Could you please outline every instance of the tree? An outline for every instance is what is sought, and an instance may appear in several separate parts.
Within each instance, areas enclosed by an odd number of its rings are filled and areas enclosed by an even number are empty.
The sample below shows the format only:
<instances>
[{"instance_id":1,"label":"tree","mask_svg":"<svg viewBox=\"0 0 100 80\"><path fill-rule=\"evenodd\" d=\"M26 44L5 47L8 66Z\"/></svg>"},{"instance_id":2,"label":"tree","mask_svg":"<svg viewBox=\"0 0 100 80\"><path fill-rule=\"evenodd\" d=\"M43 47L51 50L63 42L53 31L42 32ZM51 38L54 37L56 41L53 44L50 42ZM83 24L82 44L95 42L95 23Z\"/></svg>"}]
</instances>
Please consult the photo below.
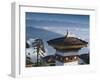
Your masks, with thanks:
<instances>
[{"instance_id":1,"label":"tree","mask_svg":"<svg viewBox=\"0 0 100 80\"><path fill-rule=\"evenodd\" d=\"M43 57L45 52L44 45L42 39L36 39L32 44L32 48L33 46L35 50L36 48L37 58L37 66L39 66L41 61L39 58L40 56L41 58L41 54Z\"/></svg>"}]
</instances>

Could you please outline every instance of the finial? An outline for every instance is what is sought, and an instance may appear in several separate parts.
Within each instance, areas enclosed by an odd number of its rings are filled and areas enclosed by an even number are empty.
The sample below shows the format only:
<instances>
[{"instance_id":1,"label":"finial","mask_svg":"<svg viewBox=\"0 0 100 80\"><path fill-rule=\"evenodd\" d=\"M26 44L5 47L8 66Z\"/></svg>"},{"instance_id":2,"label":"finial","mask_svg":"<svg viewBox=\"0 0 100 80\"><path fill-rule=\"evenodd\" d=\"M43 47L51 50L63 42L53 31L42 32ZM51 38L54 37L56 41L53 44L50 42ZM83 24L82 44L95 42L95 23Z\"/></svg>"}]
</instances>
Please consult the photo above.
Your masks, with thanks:
<instances>
[{"instance_id":1,"label":"finial","mask_svg":"<svg viewBox=\"0 0 100 80\"><path fill-rule=\"evenodd\" d=\"M68 28L67 30L67 34L66 32L65 38L69 37L68 36Z\"/></svg>"}]
</instances>

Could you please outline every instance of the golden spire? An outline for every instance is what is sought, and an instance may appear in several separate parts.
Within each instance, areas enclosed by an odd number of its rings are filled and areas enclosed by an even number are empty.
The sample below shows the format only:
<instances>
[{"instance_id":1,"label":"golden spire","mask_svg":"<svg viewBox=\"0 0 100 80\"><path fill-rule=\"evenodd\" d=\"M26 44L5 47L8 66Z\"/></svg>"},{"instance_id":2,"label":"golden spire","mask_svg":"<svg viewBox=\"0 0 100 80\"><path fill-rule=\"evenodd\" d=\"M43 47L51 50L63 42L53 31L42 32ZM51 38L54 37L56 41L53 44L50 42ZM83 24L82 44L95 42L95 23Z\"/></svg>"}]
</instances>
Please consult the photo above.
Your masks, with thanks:
<instances>
[{"instance_id":1,"label":"golden spire","mask_svg":"<svg viewBox=\"0 0 100 80\"><path fill-rule=\"evenodd\" d=\"M68 36L68 28L67 30L67 34L66 32L65 38L69 37Z\"/></svg>"}]
</instances>

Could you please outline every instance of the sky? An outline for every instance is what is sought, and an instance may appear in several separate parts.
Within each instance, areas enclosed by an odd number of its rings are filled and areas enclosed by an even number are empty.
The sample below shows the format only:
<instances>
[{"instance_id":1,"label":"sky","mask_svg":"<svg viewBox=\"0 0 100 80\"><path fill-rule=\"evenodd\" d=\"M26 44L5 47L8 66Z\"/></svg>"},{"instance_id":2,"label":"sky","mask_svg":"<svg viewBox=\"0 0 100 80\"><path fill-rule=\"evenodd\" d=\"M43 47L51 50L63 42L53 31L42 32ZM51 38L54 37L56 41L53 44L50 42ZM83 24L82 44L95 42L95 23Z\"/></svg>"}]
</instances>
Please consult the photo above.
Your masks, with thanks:
<instances>
[{"instance_id":1,"label":"sky","mask_svg":"<svg viewBox=\"0 0 100 80\"><path fill-rule=\"evenodd\" d=\"M29 26L36 27L41 27L42 26L43 27L47 26L51 27L49 26L53 27L51 26L55 27L59 27L68 26L72 24L74 25L78 24L79 25L84 25L84 27L89 27L89 16L87 15L82 15L68 14L55 14L51 13L53 14L49 13L40 13L26 12L26 17L27 23L26 24L28 28Z\"/></svg>"},{"instance_id":2,"label":"sky","mask_svg":"<svg viewBox=\"0 0 100 80\"><path fill-rule=\"evenodd\" d=\"M43 29L45 30L54 32L59 34L64 35L65 35L68 29L70 36L72 35L73 36L78 36L76 37L81 38L85 40L89 41L89 15L81 15L77 14L79 15L73 14L60 14L56 13L58 14L44 13L38 13L30 12L26 12L26 27L31 27Z\"/></svg>"}]
</instances>

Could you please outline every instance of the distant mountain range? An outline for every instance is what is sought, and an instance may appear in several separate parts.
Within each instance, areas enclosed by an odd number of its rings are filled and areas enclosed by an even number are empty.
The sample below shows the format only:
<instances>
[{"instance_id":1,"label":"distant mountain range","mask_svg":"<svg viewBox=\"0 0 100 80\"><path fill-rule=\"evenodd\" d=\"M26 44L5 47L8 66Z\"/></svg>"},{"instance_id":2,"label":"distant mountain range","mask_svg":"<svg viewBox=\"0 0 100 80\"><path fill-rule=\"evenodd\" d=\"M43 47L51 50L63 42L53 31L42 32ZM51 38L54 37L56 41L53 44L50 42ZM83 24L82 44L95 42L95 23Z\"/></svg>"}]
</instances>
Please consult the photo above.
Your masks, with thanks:
<instances>
[{"instance_id":1,"label":"distant mountain range","mask_svg":"<svg viewBox=\"0 0 100 80\"><path fill-rule=\"evenodd\" d=\"M50 31L38 28L30 27L26 27L26 39L33 38L39 38L43 40L48 41L48 40L60 37L64 36L63 35Z\"/></svg>"}]
</instances>

